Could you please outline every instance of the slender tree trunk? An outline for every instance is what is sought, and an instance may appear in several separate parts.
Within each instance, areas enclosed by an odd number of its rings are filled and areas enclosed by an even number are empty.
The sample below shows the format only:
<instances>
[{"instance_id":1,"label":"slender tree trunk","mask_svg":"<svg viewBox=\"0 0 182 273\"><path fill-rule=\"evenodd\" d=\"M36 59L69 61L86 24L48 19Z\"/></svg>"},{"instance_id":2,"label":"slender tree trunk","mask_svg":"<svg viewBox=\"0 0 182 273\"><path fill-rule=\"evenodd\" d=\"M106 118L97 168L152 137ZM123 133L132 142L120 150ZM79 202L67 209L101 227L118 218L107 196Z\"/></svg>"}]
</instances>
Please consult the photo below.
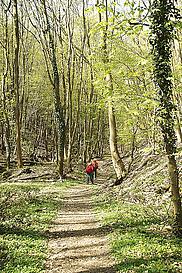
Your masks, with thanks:
<instances>
[{"instance_id":1,"label":"slender tree trunk","mask_svg":"<svg viewBox=\"0 0 182 273\"><path fill-rule=\"evenodd\" d=\"M68 107L67 108L67 115L68 123L67 121L68 127L68 135L67 154L67 165L69 170L71 170L71 155L72 145L73 121L73 103L72 99L73 93L71 77L72 67L73 54L72 50L72 46L73 30L71 27L71 23L70 4L70 0L68 0L67 3L67 19L68 39L68 52L67 71L67 78L68 88L67 93L68 91L67 98L68 98L67 103Z\"/></svg>"},{"instance_id":2,"label":"slender tree trunk","mask_svg":"<svg viewBox=\"0 0 182 273\"><path fill-rule=\"evenodd\" d=\"M1 152L3 156L4 154L4 153L6 150L4 138L4 124L5 123L1 122Z\"/></svg>"},{"instance_id":3,"label":"slender tree trunk","mask_svg":"<svg viewBox=\"0 0 182 273\"><path fill-rule=\"evenodd\" d=\"M63 116L66 117L66 86L65 71L65 61L64 48L63 44L62 31L61 26L60 28L59 39L61 47L61 70L62 80L63 96Z\"/></svg>"},{"instance_id":4,"label":"slender tree trunk","mask_svg":"<svg viewBox=\"0 0 182 273\"><path fill-rule=\"evenodd\" d=\"M46 2L47 1L43 0L44 11L46 20L48 35L49 33L49 39L50 55L50 59L52 67L53 73L53 93L54 97L55 115L57 123L58 137L59 161L58 164L58 171L61 178L63 177L64 167L64 154L65 134L65 126L63 114L63 109L61 103L60 95L59 90L59 76L57 64L55 49L53 37L50 26L48 14L47 13Z\"/></svg>"},{"instance_id":5,"label":"slender tree trunk","mask_svg":"<svg viewBox=\"0 0 182 273\"><path fill-rule=\"evenodd\" d=\"M85 100L84 110L85 114L84 118L83 127L81 128L82 130L83 137L82 152L82 160L85 165L87 161L87 133L86 135L87 129L86 130L87 126L87 110L86 112L87 106L86 97L84 98Z\"/></svg>"},{"instance_id":6,"label":"slender tree trunk","mask_svg":"<svg viewBox=\"0 0 182 273\"><path fill-rule=\"evenodd\" d=\"M118 150L117 139L117 129L115 115L112 99L112 97L111 97L108 102L108 109L109 123L110 139L109 137L111 155L114 169L118 180L122 180L123 176L126 174L126 170L123 162L121 158ZM111 74L108 74L106 78L107 85L113 96L113 87L112 78Z\"/></svg>"},{"instance_id":7,"label":"slender tree trunk","mask_svg":"<svg viewBox=\"0 0 182 273\"><path fill-rule=\"evenodd\" d=\"M3 109L3 113L5 124L5 143L6 159L6 167L8 171L10 167L10 157L11 153L10 138L10 125L9 121L7 108L6 103L5 86L6 73L5 73L2 78L2 101Z\"/></svg>"},{"instance_id":8,"label":"slender tree trunk","mask_svg":"<svg viewBox=\"0 0 182 273\"><path fill-rule=\"evenodd\" d=\"M110 139L109 137L111 155L114 169L116 173L117 179L121 181L122 180L125 173L126 172L124 164L119 154L119 153L117 145L117 132L115 116L113 104L112 99L113 94L114 96L114 89L113 85L112 74L110 70L106 75L105 79L106 83L106 87L109 91L110 95L111 93L108 103L108 109L109 123ZM109 57L107 41L108 21L108 4L107 0L105 0L105 8L106 6L105 16L106 26L103 35L103 61L106 67L108 66L109 62ZM107 67L106 71L109 69ZM99 18L100 18L101 21L101 15Z\"/></svg>"},{"instance_id":9,"label":"slender tree trunk","mask_svg":"<svg viewBox=\"0 0 182 273\"><path fill-rule=\"evenodd\" d=\"M115 117L113 108L112 101L109 101L108 106L109 124L110 136L109 140L110 144L110 148L112 160L115 172L118 180L122 179L126 171L125 168L124 164L120 157L117 144L117 140L116 125Z\"/></svg>"},{"instance_id":10,"label":"slender tree trunk","mask_svg":"<svg viewBox=\"0 0 182 273\"><path fill-rule=\"evenodd\" d=\"M7 12L6 10L5 19L5 28L4 47L4 54L5 66L2 77L2 103L4 122L6 122L2 126L3 129L4 128L5 134L4 133L5 138L5 142L6 160L6 167L8 171L10 167L11 145L10 144L10 124L9 120L7 103L6 92L6 83L8 75L9 62L8 47L8 23ZM2 128L2 138L3 141L3 130ZM3 150L3 144L5 143L2 141L2 148Z\"/></svg>"},{"instance_id":11,"label":"slender tree trunk","mask_svg":"<svg viewBox=\"0 0 182 273\"><path fill-rule=\"evenodd\" d=\"M17 0L15 0L13 1L14 9L14 17L15 37L15 50L14 69L14 88L16 96L15 119L16 117L16 146L17 160L17 164L20 169L23 165L22 156L21 137L21 131L20 116L20 112L19 93L19 48L20 50L19 41L20 41L19 36L19 25Z\"/></svg>"}]
</instances>

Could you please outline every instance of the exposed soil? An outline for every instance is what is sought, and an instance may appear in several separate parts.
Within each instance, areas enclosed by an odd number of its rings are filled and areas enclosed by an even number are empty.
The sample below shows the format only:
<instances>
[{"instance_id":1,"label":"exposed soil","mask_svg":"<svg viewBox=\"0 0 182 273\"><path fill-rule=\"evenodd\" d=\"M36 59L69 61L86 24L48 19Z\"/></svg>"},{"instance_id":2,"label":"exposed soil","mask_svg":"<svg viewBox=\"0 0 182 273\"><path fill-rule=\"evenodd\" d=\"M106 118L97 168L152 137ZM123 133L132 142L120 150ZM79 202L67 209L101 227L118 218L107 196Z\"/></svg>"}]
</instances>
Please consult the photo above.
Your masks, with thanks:
<instances>
[{"instance_id":1,"label":"exposed soil","mask_svg":"<svg viewBox=\"0 0 182 273\"><path fill-rule=\"evenodd\" d=\"M58 214L57 219L53 222L49 232L50 237L48 245L50 253L46 264L46 273L112 273L116 272L114 268L114 260L111 256L108 244L107 235L108 231L102 228L96 213L93 209L93 199L94 191L90 185L80 184L78 185L66 190L63 199L63 206Z\"/></svg>"}]
</instances>

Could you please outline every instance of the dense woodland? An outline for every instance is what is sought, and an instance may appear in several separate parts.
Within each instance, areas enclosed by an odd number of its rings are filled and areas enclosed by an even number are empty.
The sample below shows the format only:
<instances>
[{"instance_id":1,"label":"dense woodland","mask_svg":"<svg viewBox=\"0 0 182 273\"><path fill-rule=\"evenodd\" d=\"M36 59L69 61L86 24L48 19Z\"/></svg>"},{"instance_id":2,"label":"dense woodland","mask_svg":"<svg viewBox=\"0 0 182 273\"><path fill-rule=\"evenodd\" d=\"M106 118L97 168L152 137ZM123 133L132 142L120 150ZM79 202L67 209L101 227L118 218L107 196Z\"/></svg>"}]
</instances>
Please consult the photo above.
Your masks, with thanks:
<instances>
[{"instance_id":1,"label":"dense woodland","mask_svg":"<svg viewBox=\"0 0 182 273\"><path fill-rule=\"evenodd\" d=\"M121 182L132 168L132 163L136 153L142 148L149 154L167 154L166 160L169 164L169 171L174 207L174 214L178 233L182 226L182 216L178 167L175 158L176 153L181 146L182 138L181 124L182 112L181 78L182 74L182 46L180 14L181 2L177 2L175 8L172 1L137 1L97 0L93 1L77 0L0 0L0 63L1 94L0 107L0 151L1 163L0 167L2 172L16 167L21 168L28 164L48 161L57 164L58 173L62 178L79 162L84 165L87 161L94 157L102 158L106 155L111 155L117 181ZM123 158L129 158L126 164Z\"/></svg>"}]
</instances>

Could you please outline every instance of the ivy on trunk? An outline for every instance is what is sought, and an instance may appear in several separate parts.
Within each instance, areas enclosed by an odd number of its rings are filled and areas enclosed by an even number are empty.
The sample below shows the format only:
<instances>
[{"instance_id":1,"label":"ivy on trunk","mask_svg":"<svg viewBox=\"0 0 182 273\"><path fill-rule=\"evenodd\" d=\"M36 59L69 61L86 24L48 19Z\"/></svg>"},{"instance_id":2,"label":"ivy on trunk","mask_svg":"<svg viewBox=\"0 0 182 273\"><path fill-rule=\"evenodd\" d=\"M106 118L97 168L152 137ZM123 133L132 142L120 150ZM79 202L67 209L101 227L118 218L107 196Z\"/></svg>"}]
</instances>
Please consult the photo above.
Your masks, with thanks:
<instances>
[{"instance_id":1,"label":"ivy on trunk","mask_svg":"<svg viewBox=\"0 0 182 273\"><path fill-rule=\"evenodd\" d=\"M182 214L181 201L179 187L179 176L178 169L175 156L176 152L176 138L174 126L174 118L175 106L173 102L172 95L172 75L171 64L172 52L171 47L173 40L174 26L174 22L178 15L177 10L174 5L173 1L169 0L154 0L152 8L151 17L151 34L150 41L153 50L154 70L155 81L159 99L159 107L158 111L160 124L163 136L165 148L168 158L168 168L171 185L172 199L174 207L174 215L175 219L174 230L177 234L182 234Z\"/></svg>"}]
</instances>

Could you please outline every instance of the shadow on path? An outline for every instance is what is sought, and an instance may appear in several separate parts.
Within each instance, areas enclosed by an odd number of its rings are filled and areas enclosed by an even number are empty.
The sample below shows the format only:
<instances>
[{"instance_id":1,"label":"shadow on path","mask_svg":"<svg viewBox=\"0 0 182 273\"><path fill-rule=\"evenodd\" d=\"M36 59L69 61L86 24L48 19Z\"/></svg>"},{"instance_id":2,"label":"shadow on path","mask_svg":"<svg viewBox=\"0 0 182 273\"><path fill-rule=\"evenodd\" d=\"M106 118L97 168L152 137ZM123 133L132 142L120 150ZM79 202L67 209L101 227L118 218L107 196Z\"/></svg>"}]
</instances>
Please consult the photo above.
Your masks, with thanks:
<instances>
[{"instance_id":1,"label":"shadow on path","mask_svg":"<svg viewBox=\"0 0 182 273\"><path fill-rule=\"evenodd\" d=\"M48 238L62 238L75 237L79 238L77 237L94 236L98 236L107 235L106 233L110 232L109 231L108 227L104 228L105 227L98 227L96 228L87 228L76 230L64 230L52 232L47 232L46 234ZM83 225L87 225L89 223L87 223ZM76 224L75 222L74 225Z\"/></svg>"},{"instance_id":2,"label":"shadow on path","mask_svg":"<svg viewBox=\"0 0 182 273\"><path fill-rule=\"evenodd\" d=\"M80 273L116 273L116 271L113 266L109 267L102 267L86 270L77 272Z\"/></svg>"},{"instance_id":3,"label":"shadow on path","mask_svg":"<svg viewBox=\"0 0 182 273\"><path fill-rule=\"evenodd\" d=\"M110 254L107 240L107 236L110 231L110 226L102 227L99 220L96 217L97 214L92 211L93 207L93 202L92 200L94 193L89 185L83 185L76 186L66 190L65 195L62 199L63 203L62 209L58 214L57 218L52 225L52 227L46 234L49 240L49 249L50 255L47 264L47 269L46 273L57 273L55 272L64 273L115 273L114 262Z\"/></svg>"}]
</instances>

